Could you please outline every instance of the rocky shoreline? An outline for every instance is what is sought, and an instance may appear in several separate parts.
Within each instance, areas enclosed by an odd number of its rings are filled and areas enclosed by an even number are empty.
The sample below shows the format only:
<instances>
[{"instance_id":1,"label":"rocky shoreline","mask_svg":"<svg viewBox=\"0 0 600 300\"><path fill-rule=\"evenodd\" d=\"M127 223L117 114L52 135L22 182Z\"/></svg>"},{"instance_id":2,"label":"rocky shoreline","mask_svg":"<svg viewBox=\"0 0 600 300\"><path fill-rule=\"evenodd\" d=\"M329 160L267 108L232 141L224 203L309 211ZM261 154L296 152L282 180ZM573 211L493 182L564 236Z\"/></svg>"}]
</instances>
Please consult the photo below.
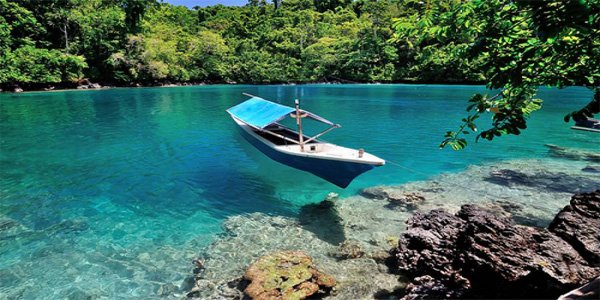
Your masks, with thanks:
<instances>
[{"instance_id":1,"label":"rocky shoreline","mask_svg":"<svg viewBox=\"0 0 600 300\"><path fill-rule=\"evenodd\" d=\"M600 190L574 195L569 204L558 213L547 229L517 225L511 219L474 205L464 205L458 213L452 214L442 210L434 210L427 213L418 213L408 221L409 228L401 237L397 247L392 252L398 270L412 278L406 289L402 299L446 298L556 298L570 290L585 284L600 275Z\"/></svg>"},{"instance_id":2,"label":"rocky shoreline","mask_svg":"<svg viewBox=\"0 0 600 300\"><path fill-rule=\"evenodd\" d=\"M473 276L479 269L464 270L455 264L456 249L459 235L462 248L469 240L474 254L481 249L479 242L497 252L486 261L473 255L466 257L481 264L481 271L502 283L512 278L522 278L525 271L548 280L536 290L539 296L558 296L600 274L598 267L585 259L566 237L587 245L578 247L599 254L598 246L589 247L589 241L594 239L595 230L574 236L572 230L563 229L565 238L559 236L558 229L573 223L576 218L567 214L565 206L574 194L594 190L600 187L600 174L586 170L597 166L578 156L555 157L561 154L554 153L555 158L547 159L503 162L485 166L474 166L461 173L441 175L426 181L409 183L399 186L380 186L366 189L359 195L339 200L333 193L323 202L303 207L297 218L273 216L258 213L231 217L223 225L224 233L207 248L197 260L194 277L190 279L187 297L202 299L241 299L249 295L244 292L250 282L244 275L248 267L263 257L286 251L301 251L310 257L314 267L335 279L336 284L326 292L312 288L319 298L332 299L378 298L465 297L476 295L487 297L512 296L508 294L481 294L486 289ZM418 258L424 251L410 243L414 242L438 255L424 258L433 259L430 265L424 265ZM523 247L522 266L510 255L502 252ZM577 202L568 207L573 211L596 209ZM571 273L566 273L572 261L582 267ZM520 283L535 284L518 280L511 286L518 291ZM502 240L488 232L501 233ZM558 217L554 215L564 208ZM542 229L549 226L553 231ZM521 296L536 296L532 293Z\"/></svg>"},{"instance_id":3,"label":"rocky shoreline","mask_svg":"<svg viewBox=\"0 0 600 300\"><path fill-rule=\"evenodd\" d=\"M45 84L34 84L26 86L14 85L0 88L0 92L13 93L33 92L44 91L55 91L78 90L95 90L115 88L149 87L168 87L191 86L199 86L211 84L236 84L228 82L218 83L194 82L165 82L143 83L120 84L99 82L94 83L87 79L83 79L77 82L69 83Z\"/></svg>"},{"instance_id":4,"label":"rocky shoreline","mask_svg":"<svg viewBox=\"0 0 600 300\"><path fill-rule=\"evenodd\" d=\"M252 82L220 81L185 81L181 82L175 81L139 82L121 83L100 81L93 83L88 79L83 79L76 82L46 83L16 84L6 84L0 85L0 92L11 93L33 92L40 91L77 90L94 89L146 87L168 87L191 86L216 85L222 84L231 85L241 84L262 85L291 85L314 84L433 84L456 85L482 85L482 82L462 81L454 81L450 82L438 81L427 81L401 80L390 82L359 82L341 79L342 78L329 78L329 80L305 81L271 82L260 83Z\"/></svg>"}]
</instances>

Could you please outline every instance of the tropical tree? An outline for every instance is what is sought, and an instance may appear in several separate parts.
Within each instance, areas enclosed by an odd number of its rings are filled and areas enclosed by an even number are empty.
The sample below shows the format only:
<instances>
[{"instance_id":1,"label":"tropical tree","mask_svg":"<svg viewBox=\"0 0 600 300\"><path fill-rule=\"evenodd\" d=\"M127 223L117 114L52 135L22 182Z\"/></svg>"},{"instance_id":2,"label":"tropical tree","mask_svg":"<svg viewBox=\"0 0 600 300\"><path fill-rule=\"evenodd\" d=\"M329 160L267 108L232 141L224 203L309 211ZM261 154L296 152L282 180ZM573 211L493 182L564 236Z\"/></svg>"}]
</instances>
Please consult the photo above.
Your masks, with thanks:
<instances>
[{"instance_id":1,"label":"tropical tree","mask_svg":"<svg viewBox=\"0 0 600 300\"><path fill-rule=\"evenodd\" d=\"M76 80L82 76L82 70L88 66L82 56L72 55L59 50L44 48L47 44L42 37L47 33L43 25L39 23L34 14L26 8L16 3L0 0L0 84L25 84L69 82Z\"/></svg>"},{"instance_id":2,"label":"tropical tree","mask_svg":"<svg viewBox=\"0 0 600 300\"><path fill-rule=\"evenodd\" d=\"M471 1L446 0L437 2L426 2L406 1L416 8L408 18L397 19L395 23L396 41L404 40L417 46L438 50L453 44L454 50L441 52L450 53L451 60L458 61L464 56L467 65L473 65L480 69L488 88L497 91L491 94L476 94L470 99L467 109L469 113L457 131L448 131L440 147L448 145L457 150L465 147L468 141L462 136L478 130L475 120L485 113L492 113L491 126L478 134L477 138L491 140L495 137L507 134L520 134L527 126L527 117L541 107L542 100L535 97L538 86L550 86L561 87L573 85L582 85L595 90L595 95L590 104L581 110L568 115L578 118L596 113L600 108L598 100L600 76L600 4L597 0L579 1L543 1L539 2L503 0Z\"/></svg>"}]
</instances>

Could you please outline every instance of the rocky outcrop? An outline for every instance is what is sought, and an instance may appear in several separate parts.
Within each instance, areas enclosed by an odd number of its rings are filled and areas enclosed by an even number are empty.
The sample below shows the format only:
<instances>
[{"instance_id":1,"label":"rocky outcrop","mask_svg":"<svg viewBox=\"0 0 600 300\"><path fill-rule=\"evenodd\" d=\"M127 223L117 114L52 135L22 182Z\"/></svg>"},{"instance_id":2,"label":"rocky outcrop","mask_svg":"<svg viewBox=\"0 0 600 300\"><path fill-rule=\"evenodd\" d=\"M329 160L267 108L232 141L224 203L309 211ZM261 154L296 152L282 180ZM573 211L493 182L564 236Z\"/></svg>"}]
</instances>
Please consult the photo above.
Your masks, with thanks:
<instances>
[{"instance_id":1,"label":"rocky outcrop","mask_svg":"<svg viewBox=\"0 0 600 300\"><path fill-rule=\"evenodd\" d=\"M334 278L316 269L313 263L312 258L302 251L284 251L270 254L262 257L248 268L243 277L251 282L245 289L245 293L253 299L304 299L320 291L325 292L335 286L336 282Z\"/></svg>"},{"instance_id":2,"label":"rocky outcrop","mask_svg":"<svg viewBox=\"0 0 600 300\"><path fill-rule=\"evenodd\" d=\"M77 82L77 89L99 89L103 87L100 84L96 83L92 83L89 79L85 78L86 79L82 79Z\"/></svg>"},{"instance_id":3,"label":"rocky outcrop","mask_svg":"<svg viewBox=\"0 0 600 300\"><path fill-rule=\"evenodd\" d=\"M558 214L548 229L543 229L516 225L510 218L498 215L476 205L464 205L458 213L453 215L441 210L434 210L426 214L418 213L408 221L408 229L401 237L397 248L393 252L398 270L414 279L405 290L404 299L439 298L555 298L589 281L600 274L598 260L600 252L600 190L593 193L576 195L572 198L571 203Z\"/></svg>"},{"instance_id":4,"label":"rocky outcrop","mask_svg":"<svg viewBox=\"0 0 600 300\"><path fill-rule=\"evenodd\" d=\"M574 195L569 205L562 209L549 226L549 230L566 241L591 265L596 267L600 267L600 189L594 193L585 193Z\"/></svg>"}]
</instances>

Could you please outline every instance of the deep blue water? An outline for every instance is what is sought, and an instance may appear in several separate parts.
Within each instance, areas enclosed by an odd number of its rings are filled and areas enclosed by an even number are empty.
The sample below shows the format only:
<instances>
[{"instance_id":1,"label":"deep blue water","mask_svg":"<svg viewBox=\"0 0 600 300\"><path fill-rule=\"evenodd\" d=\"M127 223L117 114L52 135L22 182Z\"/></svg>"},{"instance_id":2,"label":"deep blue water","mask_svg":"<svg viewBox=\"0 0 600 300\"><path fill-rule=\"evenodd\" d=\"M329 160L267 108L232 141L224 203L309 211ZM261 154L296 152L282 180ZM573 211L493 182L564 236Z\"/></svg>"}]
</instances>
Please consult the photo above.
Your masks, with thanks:
<instances>
[{"instance_id":1,"label":"deep blue water","mask_svg":"<svg viewBox=\"0 0 600 300\"><path fill-rule=\"evenodd\" d=\"M184 278L191 276L191 259L217 235L222 220L228 216L256 212L294 216L302 205L322 200L329 191L351 196L364 187L381 184L396 184L419 180L445 172L458 172L471 165L504 160L547 156L546 143L592 150L600 149L600 137L590 133L571 130L561 119L566 113L577 109L589 101L592 92L584 88L542 89L538 96L545 100L543 109L533 116L526 131L520 136L503 137L493 142L474 143L472 137L467 151L438 150L444 131L456 129L465 114L466 101L473 93L484 91L484 87L432 85L328 85L260 86L239 86L115 89L96 91L68 91L0 95L0 294L8 297L39 298L93 295L112 297L141 297L161 293L171 285L185 290ZM411 172L390 164L361 175L345 191L311 175L272 162L246 143L224 110L245 99L241 92L247 92L288 105L297 97L303 107L344 126L323 137L328 141L353 148L360 148L418 172Z\"/></svg>"}]
</instances>

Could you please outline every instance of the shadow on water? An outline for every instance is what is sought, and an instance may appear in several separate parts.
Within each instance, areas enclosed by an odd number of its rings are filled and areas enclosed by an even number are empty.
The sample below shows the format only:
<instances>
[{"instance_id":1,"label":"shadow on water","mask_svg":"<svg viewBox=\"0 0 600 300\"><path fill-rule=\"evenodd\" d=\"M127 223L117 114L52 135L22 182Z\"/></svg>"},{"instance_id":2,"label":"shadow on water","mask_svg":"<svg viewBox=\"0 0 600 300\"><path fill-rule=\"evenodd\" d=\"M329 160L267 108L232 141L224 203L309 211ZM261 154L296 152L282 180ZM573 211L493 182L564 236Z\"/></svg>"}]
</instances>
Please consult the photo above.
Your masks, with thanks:
<instances>
[{"instance_id":1,"label":"shadow on water","mask_svg":"<svg viewBox=\"0 0 600 300\"><path fill-rule=\"evenodd\" d=\"M226 207L224 216L221 210L214 212L219 217L229 216L233 213L240 213L261 212L267 214L274 214L290 216L295 214L290 204L275 196L276 194L276 188L269 182L253 173L240 171L234 167L217 173L217 178L214 173L210 180L202 179L197 182L201 188L205 190L203 200L213 202L210 207Z\"/></svg>"},{"instance_id":2,"label":"shadow on water","mask_svg":"<svg viewBox=\"0 0 600 300\"><path fill-rule=\"evenodd\" d=\"M338 214L333 201L323 201L316 204L311 204L303 206L300 210L299 217L299 222L303 229L313 232L318 238L333 245L338 245L345 241L346 239L341 218Z\"/></svg>"},{"instance_id":3,"label":"shadow on water","mask_svg":"<svg viewBox=\"0 0 600 300\"><path fill-rule=\"evenodd\" d=\"M139 214L150 215L170 214L185 218L193 215L199 211L206 212L217 219L221 219L236 214L259 212L267 214L294 215L294 211L280 199L275 196L275 187L251 173L241 171L233 167L226 165L215 168L208 177L205 170L199 170L194 172L179 174L170 178L168 182L158 183L150 194L146 185L142 185L134 191L128 194L134 197L122 197L116 201L121 205ZM163 198L158 195L169 195Z\"/></svg>"},{"instance_id":4,"label":"shadow on water","mask_svg":"<svg viewBox=\"0 0 600 300\"><path fill-rule=\"evenodd\" d=\"M547 190L557 192L575 193L590 190L597 188L600 184L598 181L581 176L570 175L560 172L537 172L533 174L529 174L509 169L501 169L491 172L488 176L483 179L488 182L504 186L520 185L543 190Z\"/></svg>"}]
</instances>

